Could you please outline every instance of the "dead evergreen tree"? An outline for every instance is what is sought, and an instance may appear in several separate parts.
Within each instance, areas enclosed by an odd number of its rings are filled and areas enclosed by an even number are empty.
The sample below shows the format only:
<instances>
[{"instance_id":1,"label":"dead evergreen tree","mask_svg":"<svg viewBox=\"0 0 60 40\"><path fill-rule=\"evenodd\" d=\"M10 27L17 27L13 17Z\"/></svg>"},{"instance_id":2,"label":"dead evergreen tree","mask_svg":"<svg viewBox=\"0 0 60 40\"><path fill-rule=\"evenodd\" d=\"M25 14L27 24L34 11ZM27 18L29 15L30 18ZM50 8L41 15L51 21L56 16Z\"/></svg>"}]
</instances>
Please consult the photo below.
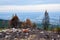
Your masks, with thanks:
<instances>
[{"instance_id":1,"label":"dead evergreen tree","mask_svg":"<svg viewBox=\"0 0 60 40\"><path fill-rule=\"evenodd\" d=\"M10 24L12 28L18 28L19 20L19 19L15 13L15 17L14 15L10 21Z\"/></svg>"},{"instance_id":2,"label":"dead evergreen tree","mask_svg":"<svg viewBox=\"0 0 60 40\"><path fill-rule=\"evenodd\" d=\"M31 28L33 26L31 20L30 19L26 19L26 26L27 28Z\"/></svg>"}]
</instances>

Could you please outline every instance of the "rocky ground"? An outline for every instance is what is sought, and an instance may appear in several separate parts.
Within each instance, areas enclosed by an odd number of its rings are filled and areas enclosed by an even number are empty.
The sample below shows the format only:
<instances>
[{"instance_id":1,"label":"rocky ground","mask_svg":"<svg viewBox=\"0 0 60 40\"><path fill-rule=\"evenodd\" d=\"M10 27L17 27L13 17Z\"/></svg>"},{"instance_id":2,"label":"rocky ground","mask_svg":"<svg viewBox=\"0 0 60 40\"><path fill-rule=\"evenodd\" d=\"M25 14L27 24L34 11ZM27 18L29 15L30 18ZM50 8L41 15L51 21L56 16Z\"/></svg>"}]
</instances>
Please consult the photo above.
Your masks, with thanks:
<instances>
[{"instance_id":1,"label":"rocky ground","mask_svg":"<svg viewBox=\"0 0 60 40\"><path fill-rule=\"evenodd\" d=\"M30 28L26 29L18 29L12 28L10 29L2 30L0 33L0 40L60 40L60 35L59 35L56 33L49 31L42 30L34 29L28 29Z\"/></svg>"}]
</instances>

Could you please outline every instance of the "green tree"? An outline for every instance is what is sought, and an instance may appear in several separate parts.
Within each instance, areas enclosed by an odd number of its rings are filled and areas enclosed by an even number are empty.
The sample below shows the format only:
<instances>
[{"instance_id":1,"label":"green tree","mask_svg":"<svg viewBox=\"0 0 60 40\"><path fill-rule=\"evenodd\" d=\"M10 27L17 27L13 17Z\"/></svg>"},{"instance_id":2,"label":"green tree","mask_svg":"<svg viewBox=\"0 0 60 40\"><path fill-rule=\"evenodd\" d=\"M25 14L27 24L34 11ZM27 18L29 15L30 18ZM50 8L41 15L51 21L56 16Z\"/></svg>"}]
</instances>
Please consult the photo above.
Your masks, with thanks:
<instances>
[{"instance_id":1,"label":"green tree","mask_svg":"<svg viewBox=\"0 0 60 40\"><path fill-rule=\"evenodd\" d=\"M33 23L33 27L31 28L36 28L37 27L36 23Z\"/></svg>"},{"instance_id":2,"label":"green tree","mask_svg":"<svg viewBox=\"0 0 60 40\"><path fill-rule=\"evenodd\" d=\"M43 28L44 30L48 30L50 22L49 21L49 15L46 9L44 17L42 21Z\"/></svg>"},{"instance_id":3,"label":"green tree","mask_svg":"<svg viewBox=\"0 0 60 40\"><path fill-rule=\"evenodd\" d=\"M56 30L57 33L60 34L60 27L57 27Z\"/></svg>"}]
</instances>

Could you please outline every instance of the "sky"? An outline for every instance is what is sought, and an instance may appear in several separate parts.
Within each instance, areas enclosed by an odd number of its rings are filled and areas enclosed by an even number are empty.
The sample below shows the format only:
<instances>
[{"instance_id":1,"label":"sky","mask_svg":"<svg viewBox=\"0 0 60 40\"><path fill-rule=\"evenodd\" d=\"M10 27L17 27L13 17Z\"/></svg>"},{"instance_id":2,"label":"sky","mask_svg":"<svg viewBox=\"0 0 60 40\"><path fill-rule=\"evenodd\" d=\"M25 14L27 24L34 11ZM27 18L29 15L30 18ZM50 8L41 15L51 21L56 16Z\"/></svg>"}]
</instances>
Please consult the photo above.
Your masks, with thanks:
<instances>
[{"instance_id":1,"label":"sky","mask_svg":"<svg viewBox=\"0 0 60 40\"><path fill-rule=\"evenodd\" d=\"M44 15L45 10L47 10L50 16L51 17L57 19L58 19L58 18L60 15L60 0L0 0L0 18L3 19L11 19L13 13L14 14L15 13L16 15L16 12L19 17L19 18L23 19L22 20L27 18L31 18L31 20L35 21L33 20L38 19L37 21L39 21ZM18 14L19 13L21 14ZM33 17L32 18L32 16L33 16Z\"/></svg>"},{"instance_id":2,"label":"sky","mask_svg":"<svg viewBox=\"0 0 60 40\"><path fill-rule=\"evenodd\" d=\"M21 5L23 6L17 5L18 6L14 5L6 5L0 6L0 12L36 12L48 10L49 11L60 11L60 4L38 4L40 5L36 4L38 5Z\"/></svg>"},{"instance_id":3,"label":"sky","mask_svg":"<svg viewBox=\"0 0 60 40\"><path fill-rule=\"evenodd\" d=\"M60 2L60 0L0 0L0 5L32 5L43 4L59 4Z\"/></svg>"},{"instance_id":4,"label":"sky","mask_svg":"<svg viewBox=\"0 0 60 40\"><path fill-rule=\"evenodd\" d=\"M35 12L48 10L49 11L60 11L60 0L0 0L0 12L10 12L8 11L13 12L11 11L16 12L20 12L18 11L23 12L33 12L31 11Z\"/></svg>"}]
</instances>

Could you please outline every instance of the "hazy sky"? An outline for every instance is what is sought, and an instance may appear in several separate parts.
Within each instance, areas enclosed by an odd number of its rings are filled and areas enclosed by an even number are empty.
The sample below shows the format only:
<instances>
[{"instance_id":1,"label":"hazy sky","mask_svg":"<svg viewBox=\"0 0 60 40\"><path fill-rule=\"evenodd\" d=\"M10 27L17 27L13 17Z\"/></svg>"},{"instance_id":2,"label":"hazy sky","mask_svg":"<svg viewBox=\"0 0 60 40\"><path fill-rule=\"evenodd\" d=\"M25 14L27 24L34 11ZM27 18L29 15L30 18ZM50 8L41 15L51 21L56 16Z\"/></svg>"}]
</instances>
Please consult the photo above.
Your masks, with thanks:
<instances>
[{"instance_id":1,"label":"hazy sky","mask_svg":"<svg viewBox=\"0 0 60 40\"><path fill-rule=\"evenodd\" d=\"M31 11L35 12L47 10L50 11L60 11L60 0L0 0L0 12L13 12L11 11L16 12L33 12Z\"/></svg>"},{"instance_id":2,"label":"hazy sky","mask_svg":"<svg viewBox=\"0 0 60 40\"><path fill-rule=\"evenodd\" d=\"M60 0L0 0L0 5L31 5L34 4L32 5L41 4L60 4Z\"/></svg>"},{"instance_id":3,"label":"hazy sky","mask_svg":"<svg viewBox=\"0 0 60 40\"><path fill-rule=\"evenodd\" d=\"M51 18L59 19L60 13L60 0L0 0L0 19L9 19L13 16L12 15L14 12L17 13L21 12L21 14L17 14L19 18L23 20L24 19L29 18L33 20L34 21L35 19L39 19L35 21L37 21L41 19L42 19L42 18L44 15L45 10L50 11L48 12ZM42 13L40 12L43 11ZM6 13L7 13L7 14L6 15ZM33 17L32 18L32 16L33 16ZM53 19L53 21L54 21L54 20Z\"/></svg>"},{"instance_id":4,"label":"hazy sky","mask_svg":"<svg viewBox=\"0 0 60 40\"><path fill-rule=\"evenodd\" d=\"M13 5L8 5L4 6L6 5L0 6L0 12L31 12L29 11L34 12L45 11L45 10L52 11L60 11L60 4L42 4L38 5L21 5L23 6L17 5L19 6Z\"/></svg>"}]
</instances>

